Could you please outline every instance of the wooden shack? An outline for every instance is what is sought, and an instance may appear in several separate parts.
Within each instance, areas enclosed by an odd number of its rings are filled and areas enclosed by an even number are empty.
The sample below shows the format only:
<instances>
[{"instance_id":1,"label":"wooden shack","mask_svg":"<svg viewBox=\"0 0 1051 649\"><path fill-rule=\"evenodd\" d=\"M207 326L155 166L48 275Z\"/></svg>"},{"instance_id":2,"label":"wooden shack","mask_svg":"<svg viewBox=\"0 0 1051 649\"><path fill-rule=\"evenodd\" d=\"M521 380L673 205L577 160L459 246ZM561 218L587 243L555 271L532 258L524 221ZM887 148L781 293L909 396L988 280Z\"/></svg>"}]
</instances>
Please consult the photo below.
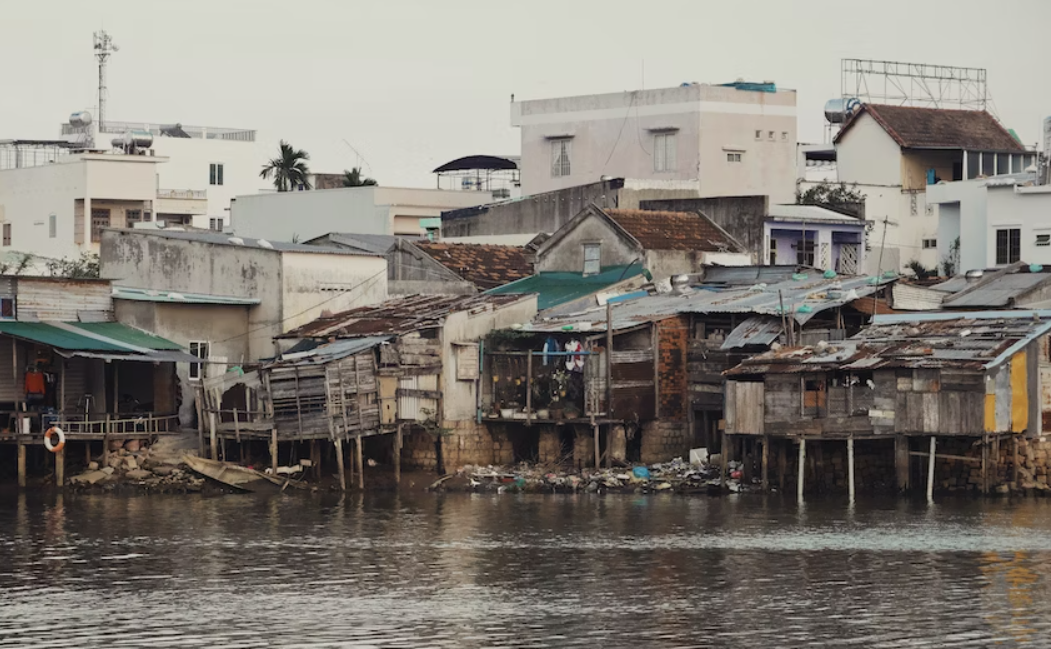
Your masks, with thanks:
<instances>
[{"instance_id":1,"label":"wooden shack","mask_svg":"<svg viewBox=\"0 0 1051 649\"><path fill-rule=\"evenodd\" d=\"M895 477L899 489L907 489L914 473L909 457L927 457L927 492L933 489L937 458L974 463L980 474L979 490L987 493L996 480L990 469L990 457L1000 458L1000 445L1019 437L1039 437L1051 408L1041 396L1051 385L1047 335L1051 328L1051 312L985 312L964 314L940 313L877 316L875 323L846 341L780 349L750 358L726 373L727 436L762 439L761 469L764 485L769 481L772 445L776 447L783 486L786 446L798 443L797 489L802 490L808 442L818 451L826 440L846 441L851 493L853 489L853 443L879 441L893 449ZM938 440L967 440L963 447L978 447L976 454L936 454Z\"/></svg>"}]
</instances>

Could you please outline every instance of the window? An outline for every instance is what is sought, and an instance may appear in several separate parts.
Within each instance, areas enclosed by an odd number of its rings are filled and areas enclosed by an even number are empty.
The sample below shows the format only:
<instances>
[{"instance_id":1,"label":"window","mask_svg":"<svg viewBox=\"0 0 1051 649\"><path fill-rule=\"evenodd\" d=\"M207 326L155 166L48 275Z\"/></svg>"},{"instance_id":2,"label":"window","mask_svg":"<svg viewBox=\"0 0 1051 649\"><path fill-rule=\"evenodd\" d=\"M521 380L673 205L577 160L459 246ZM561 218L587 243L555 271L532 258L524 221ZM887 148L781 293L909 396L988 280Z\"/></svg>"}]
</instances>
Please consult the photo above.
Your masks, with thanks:
<instances>
[{"instance_id":1,"label":"window","mask_svg":"<svg viewBox=\"0 0 1051 649\"><path fill-rule=\"evenodd\" d=\"M137 209L133 210L130 209L125 212L126 219L126 223L128 227L133 227L133 224L142 221L142 211Z\"/></svg>"},{"instance_id":2,"label":"window","mask_svg":"<svg viewBox=\"0 0 1051 649\"><path fill-rule=\"evenodd\" d=\"M210 355L210 343L205 341L190 341L189 346L190 354L206 361ZM204 375L203 363L189 363L189 380L200 380Z\"/></svg>"},{"instance_id":3,"label":"window","mask_svg":"<svg viewBox=\"0 0 1051 649\"><path fill-rule=\"evenodd\" d=\"M775 139L775 131L769 131L768 134L768 139L772 141L773 140Z\"/></svg>"},{"instance_id":4,"label":"window","mask_svg":"<svg viewBox=\"0 0 1051 649\"><path fill-rule=\"evenodd\" d=\"M937 249L937 239L922 239L922 249Z\"/></svg>"},{"instance_id":5,"label":"window","mask_svg":"<svg viewBox=\"0 0 1051 649\"><path fill-rule=\"evenodd\" d=\"M995 173L995 154L986 152L981 154L981 174L984 176L993 176Z\"/></svg>"},{"instance_id":6,"label":"window","mask_svg":"<svg viewBox=\"0 0 1051 649\"><path fill-rule=\"evenodd\" d=\"M1035 246L1040 247L1046 247L1051 246L1051 233L1037 233L1035 240Z\"/></svg>"},{"instance_id":7,"label":"window","mask_svg":"<svg viewBox=\"0 0 1051 649\"><path fill-rule=\"evenodd\" d=\"M757 140L761 140L762 138L762 130L755 130L755 139Z\"/></svg>"},{"instance_id":8,"label":"window","mask_svg":"<svg viewBox=\"0 0 1051 649\"><path fill-rule=\"evenodd\" d=\"M583 269L583 274L586 275L598 274L601 269L601 247L599 243L588 243L583 245L584 260Z\"/></svg>"},{"instance_id":9,"label":"window","mask_svg":"<svg viewBox=\"0 0 1051 649\"><path fill-rule=\"evenodd\" d=\"M215 186L223 186L223 179L224 163L210 163L209 184Z\"/></svg>"},{"instance_id":10,"label":"window","mask_svg":"<svg viewBox=\"0 0 1051 649\"><path fill-rule=\"evenodd\" d=\"M996 230L996 265L1002 265L1014 263L1020 260L1020 229L1016 228L1009 229L1000 229Z\"/></svg>"},{"instance_id":11,"label":"window","mask_svg":"<svg viewBox=\"0 0 1051 649\"><path fill-rule=\"evenodd\" d=\"M786 131L782 131L781 136L781 140L783 141L787 141L788 139L788 132Z\"/></svg>"},{"instance_id":12,"label":"window","mask_svg":"<svg viewBox=\"0 0 1051 649\"><path fill-rule=\"evenodd\" d=\"M997 175L1010 174L1010 154L1001 153L996 156L997 165L996 170Z\"/></svg>"},{"instance_id":13,"label":"window","mask_svg":"<svg viewBox=\"0 0 1051 649\"><path fill-rule=\"evenodd\" d=\"M795 246L797 253L797 259L796 263L800 265L814 266L815 258L815 242L812 240L802 241L804 240L798 240Z\"/></svg>"},{"instance_id":14,"label":"window","mask_svg":"<svg viewBox=\"0 0 1051 649\"><path fill-rule=\"evenodd\" d=\"M209 228L214 231L222 232L224 225L224 219L221 217L213 217L209 219Z\"/></svg>"},{"instance_id":15,"label":"window","mask_svg":"<svg viewBox=\"0 0 1051 649\"><path fill-rule=\"evenodd\" d=\"M105 209L91 209L91 242L99 242L101 237L101 230L110 226L110 216L111 210L107 208Z\"/></svg>"},{"instance_id":16,"label":"window","mask_svg":"<svg viewBox=\"0 0 1051 649\"><path fill-rule=\"evenodd\" d=\"M568 139L557 139L551 141L552 153L552 177L562 177L569 176L571 172L571 158L572 140Z\"/></svg>"},{"instance_id":17,"label":"window","mask_svg":"<svg viewBox=\"0 0 1051 649\"><path fill-rule=\"evenodd\" d=\"M966 154L966 173L967 179L974 179L978 177L980 170L980 154L969 150Z\"/></svg>"},{"instance_id":18,"label":"window","mask_svg":"<svg viewBox=\"0 0 1051 649\"><path fill-rule=\"evenodd\" d=\"M11 246L11 223L4 223L2 230L2 245L6 247Z\"/></svg>"},{"instance_id":19,"label":"window","mask_svg":"<svg viewBox=\"0 0 1051 649\"><path fill-rule=\"evenodd\" d=\"M15 297L2 297L0 300L0 318L7 319L16 319L16 301Z\"/></svg>"},{"instance_id":20,"label":"window","mask_svg":"<svg viewBox=\"0 0 1051 649\"><path fill-rule=\"evenodd\" d=\"M653 160L655 173L662 173L675 171L677 158L676 133L672 132L666 133L656 133L654 136Z\"/></svg>"},{"instance_id":21,"label":"window","mask_svg":"<svg viewBox=\"0 0 1051 649\"><path fill-rule=\"evenodd\" d=\"M52 213L49 216L49 238L57 238L57 218L56 214Z\"/></svg>"},{"instance_id":22,"label":"window","mask_svg":"<svg viewBox=\"0 0 1051 649\"><path fill-rule=\"evenodd\" d=\"M742 162L742 152L727 152L726 155L727 162L734 163L738 163Z\"/></svg>"}]
</instances>

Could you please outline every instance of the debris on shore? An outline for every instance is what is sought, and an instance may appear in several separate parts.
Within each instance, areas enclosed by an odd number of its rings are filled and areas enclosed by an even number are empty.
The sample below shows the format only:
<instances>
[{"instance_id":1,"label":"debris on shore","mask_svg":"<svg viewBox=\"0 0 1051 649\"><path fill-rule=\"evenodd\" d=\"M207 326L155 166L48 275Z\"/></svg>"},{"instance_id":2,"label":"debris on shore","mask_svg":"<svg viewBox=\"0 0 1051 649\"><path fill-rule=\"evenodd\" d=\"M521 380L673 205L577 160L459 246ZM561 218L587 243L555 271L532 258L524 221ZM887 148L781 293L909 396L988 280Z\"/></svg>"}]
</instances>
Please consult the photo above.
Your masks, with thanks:
<instances>
[{"instance_id":1,"label":"debris on shore","mask_svg":"<svg viewBox=\"0 0 1051 649\"><path fill-rule=\"evenodd\" d=\"M720 480L720 465L711 463L692 464L678 457L668 462L628 467L570 470L564 468L525 463L513 466L488 466L466 465L432 486L433 490L509 493L519 492L528 493L654 493L717 494L724 491L741 492L759 489L758 482L745 483L742 478L740 462L728 462L729 474L725 483Z\"/></svg>"}]
</instances>

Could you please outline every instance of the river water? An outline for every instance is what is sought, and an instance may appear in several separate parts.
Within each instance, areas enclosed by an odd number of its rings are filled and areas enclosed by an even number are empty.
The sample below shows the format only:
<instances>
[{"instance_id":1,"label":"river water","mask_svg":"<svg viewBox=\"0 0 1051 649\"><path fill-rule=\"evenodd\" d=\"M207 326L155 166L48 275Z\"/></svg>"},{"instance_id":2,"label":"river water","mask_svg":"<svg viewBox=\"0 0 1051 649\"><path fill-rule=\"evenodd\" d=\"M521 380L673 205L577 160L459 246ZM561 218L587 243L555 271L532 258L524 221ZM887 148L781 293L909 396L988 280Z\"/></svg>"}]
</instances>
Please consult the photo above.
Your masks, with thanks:
<instances>
[{"instance_id":1,"label":"river water","mask_svg":"<svg viewBox=\"0 0 1051 649\"><path fill-rule=\"evenodd\" d=\"M649 647L926 647L1051 646L1051 500L958 500L929 505L921 502L816 500L801 508L789 499L748 495L726 497L450 494L323 496L129 496L2 493L0 497L0 647Z\"/></svg>"}]
</instances>

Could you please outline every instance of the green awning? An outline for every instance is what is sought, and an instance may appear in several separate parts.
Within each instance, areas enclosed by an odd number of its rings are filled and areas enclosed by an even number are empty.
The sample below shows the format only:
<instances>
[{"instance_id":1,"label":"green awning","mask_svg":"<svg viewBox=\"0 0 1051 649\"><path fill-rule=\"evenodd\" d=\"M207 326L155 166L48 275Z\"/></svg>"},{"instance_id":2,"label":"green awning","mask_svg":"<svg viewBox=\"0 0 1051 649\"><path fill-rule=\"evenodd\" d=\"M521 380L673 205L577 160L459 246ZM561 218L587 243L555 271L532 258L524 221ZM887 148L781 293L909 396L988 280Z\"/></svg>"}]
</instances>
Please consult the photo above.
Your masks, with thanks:
<instances>
[{"instance_id":1,"label":"green awning","mask_svg":"<svg viewBox=\"0 0 1051 649\"><path fill-rule=\"evenodd\" d=\"M542 272L487 291L488 294L525 294L534 293L538 294L538 309L542 310L580 298L602 290L623 280L642 274L644 270L640 265L635 264L628 266L605 267L597 274L585 276L581 273L567 272Z\"/></svg>"},{"instance_id":2,"label":"green awning","mask_svg":"<svg viewBox=\"0 0 1051 649\"><path fill-rule=\"evenodd\" d=\"M182 351L180 346L171 341L120 323L84 323L0 321L0 334L52 347L65 356L80 356L120 360L131 360L161 362L200 362L197 358Z\"/></svg>"}]
</instances>

